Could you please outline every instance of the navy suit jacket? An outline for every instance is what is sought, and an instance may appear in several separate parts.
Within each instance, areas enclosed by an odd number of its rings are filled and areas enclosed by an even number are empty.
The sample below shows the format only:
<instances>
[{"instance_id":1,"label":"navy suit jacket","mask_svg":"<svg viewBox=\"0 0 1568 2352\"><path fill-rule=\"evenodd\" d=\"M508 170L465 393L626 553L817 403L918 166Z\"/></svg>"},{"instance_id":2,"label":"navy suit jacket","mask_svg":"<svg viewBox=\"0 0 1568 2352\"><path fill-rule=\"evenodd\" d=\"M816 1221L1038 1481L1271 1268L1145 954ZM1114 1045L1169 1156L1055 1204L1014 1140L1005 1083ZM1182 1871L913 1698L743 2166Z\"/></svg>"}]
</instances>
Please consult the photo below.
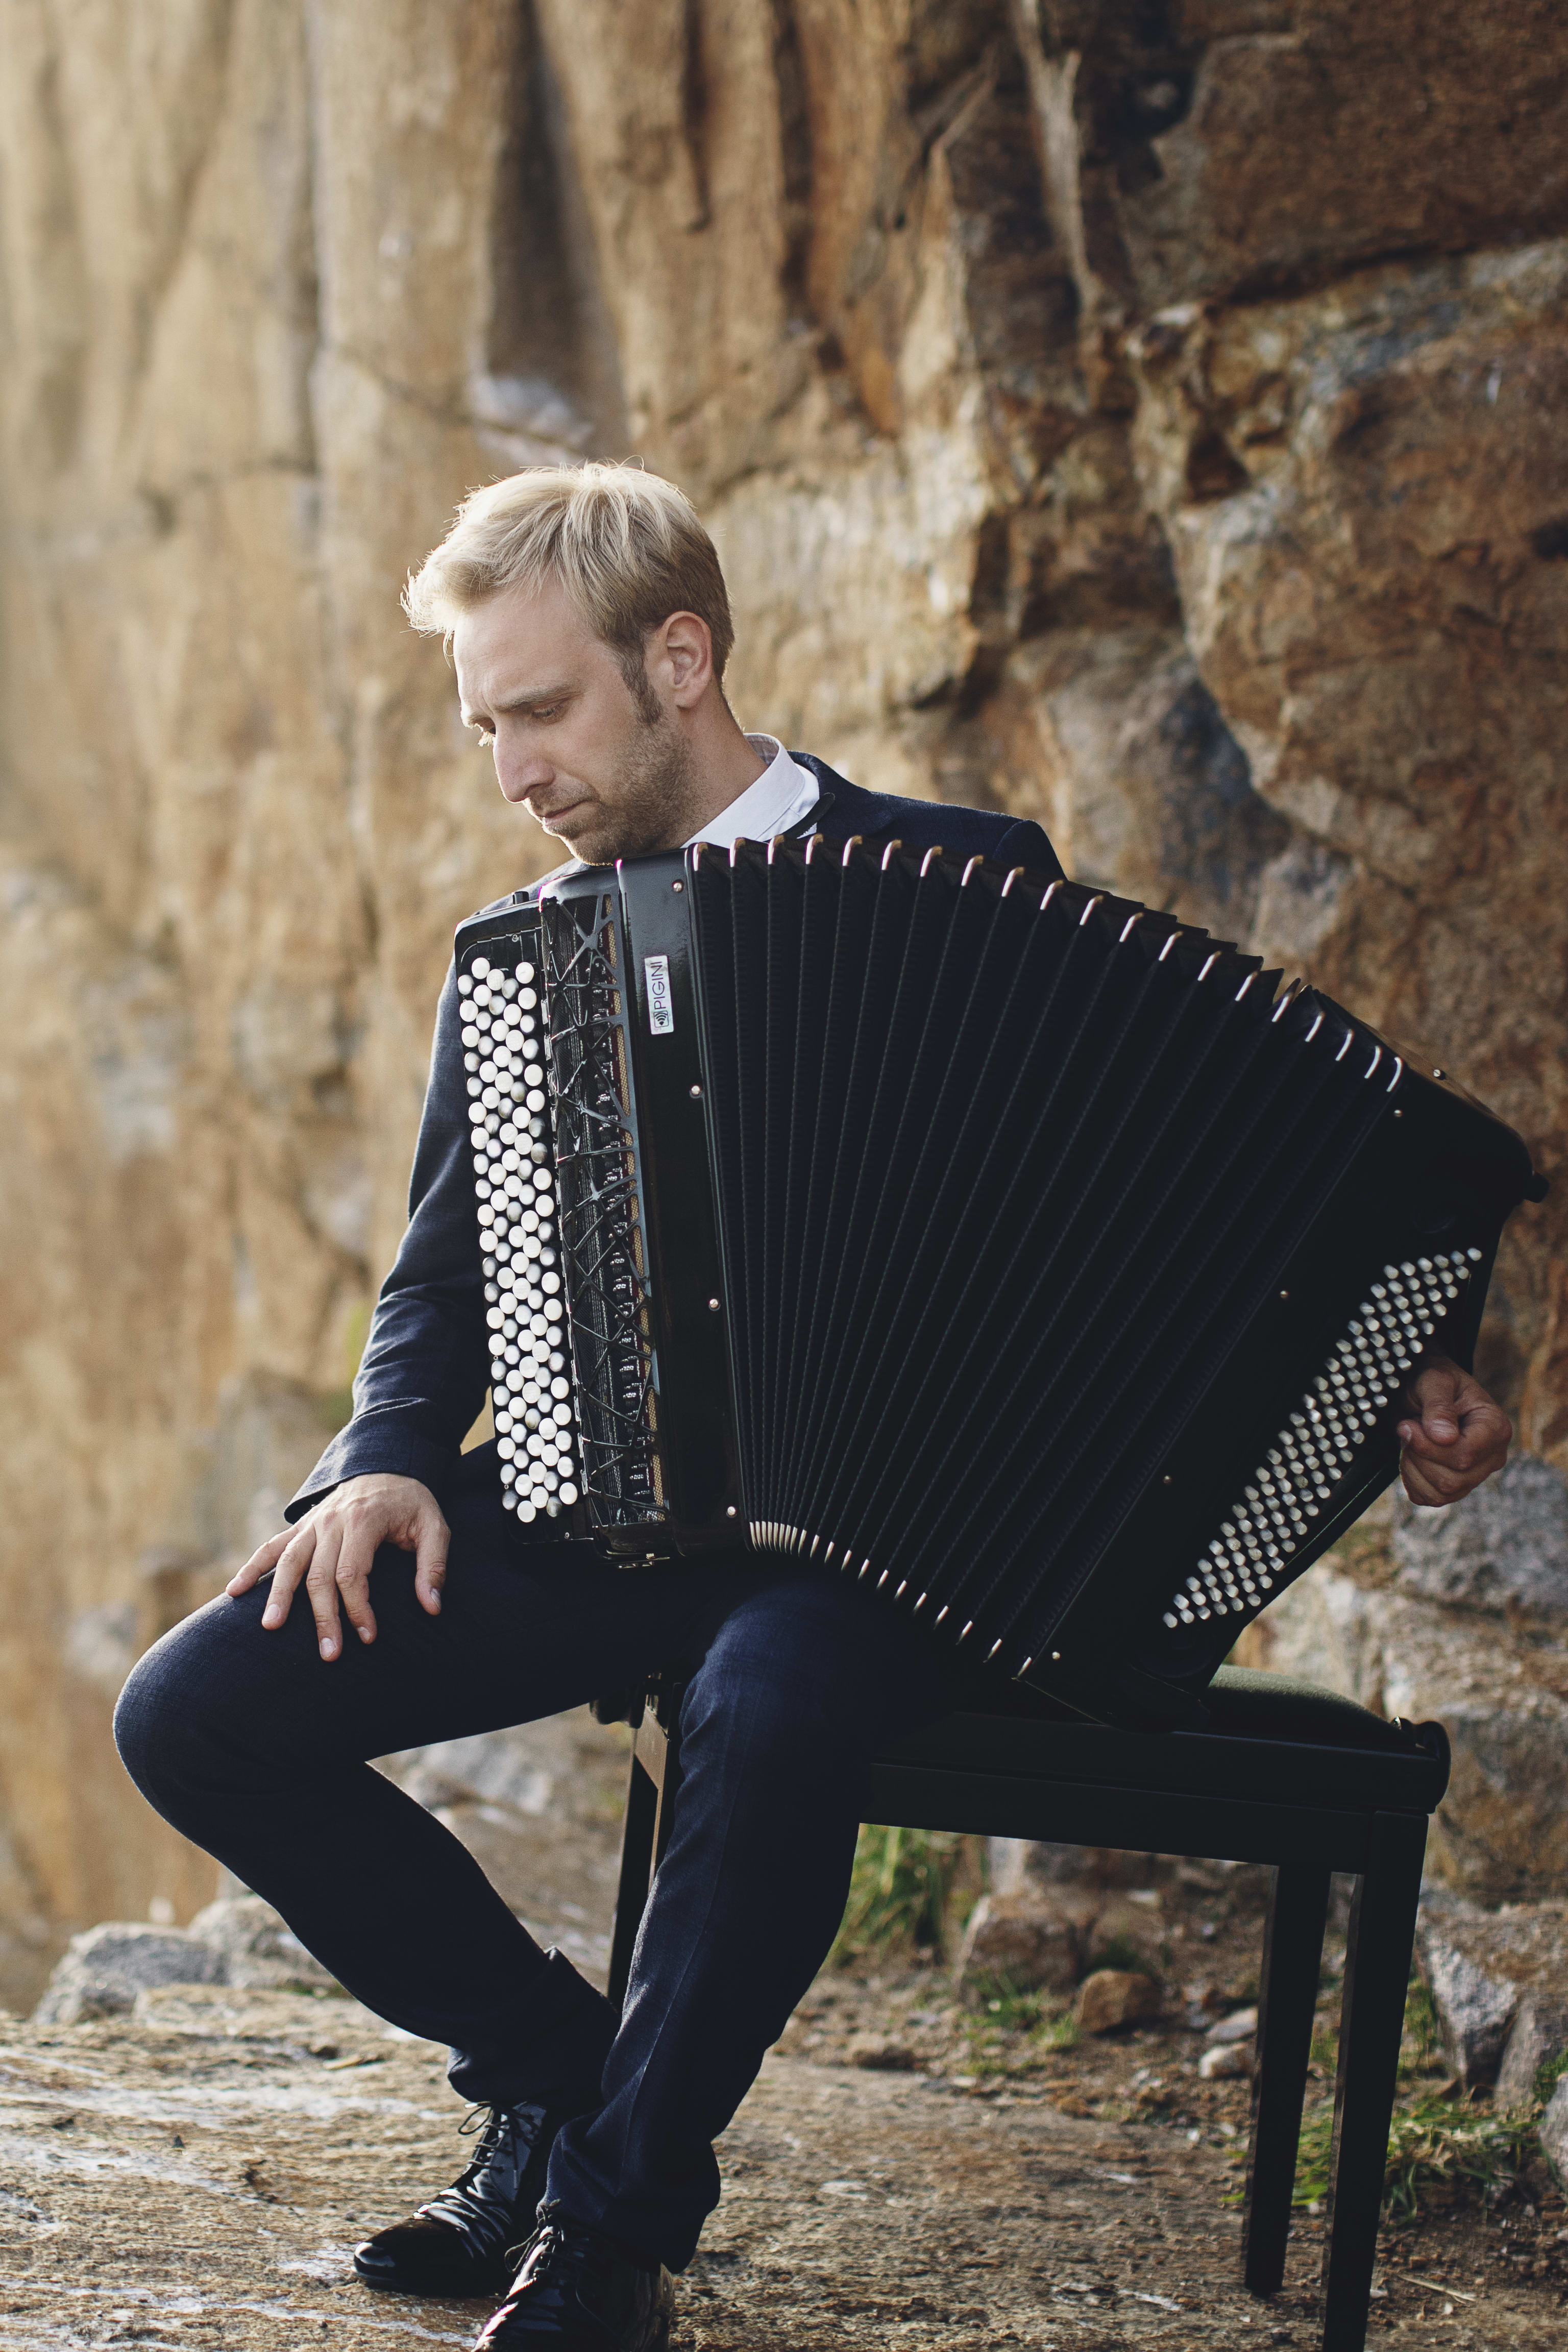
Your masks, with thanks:
<instances>
[{"instance_id":1,"label":"navy suit jacket","mask_svg":"<svg viewBox=\"0 0 1568 2352\"><path fill-rule=\"evenodd\" d=\"M458 1468L462 1443L483 1406L489 1381L486 1307L455 969L449 966L437 1011L430 1074L410 1181L409 1222L392 1270L383 1286L353 1390L354 1412L289 1505L285 1517L294 1521L337 1484L366 1473L398 1473L440 1491ZM953 805L866 793L807 753L791 755L817 777L821 798L796 831L881 845L895 839L920 849L939 845L954 859L975 856L1056 877L1062 871L1044 831L1034 822ZM494 903L497 909L533 896L537 885ZM581 870L575 861L557 872Z\"/></svg>"}]
</instances>

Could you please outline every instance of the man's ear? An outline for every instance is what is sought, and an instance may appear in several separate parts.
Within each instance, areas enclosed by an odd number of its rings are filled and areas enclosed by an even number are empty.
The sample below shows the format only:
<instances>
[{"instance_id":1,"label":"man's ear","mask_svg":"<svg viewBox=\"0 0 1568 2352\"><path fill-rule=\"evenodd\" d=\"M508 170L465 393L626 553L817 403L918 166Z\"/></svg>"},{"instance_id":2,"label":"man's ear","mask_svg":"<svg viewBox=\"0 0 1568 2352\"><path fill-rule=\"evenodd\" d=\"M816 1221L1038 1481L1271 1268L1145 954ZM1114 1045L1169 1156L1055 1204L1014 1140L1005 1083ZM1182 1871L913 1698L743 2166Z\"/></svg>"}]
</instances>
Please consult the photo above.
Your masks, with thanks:
<instances>
[{"instance_id":1,"label":"man's ear","mask_svg":"<svg viewBox=\"0 0 1568 2352\"><path fill-rule=\"evenodd\" d=\"M712 638L707 623L694 613L679 612L670 615L653 635L648 650L649 676L658 677L679 709L689 710L700 700L713 677Z\"/></svg>"}]
</instances>

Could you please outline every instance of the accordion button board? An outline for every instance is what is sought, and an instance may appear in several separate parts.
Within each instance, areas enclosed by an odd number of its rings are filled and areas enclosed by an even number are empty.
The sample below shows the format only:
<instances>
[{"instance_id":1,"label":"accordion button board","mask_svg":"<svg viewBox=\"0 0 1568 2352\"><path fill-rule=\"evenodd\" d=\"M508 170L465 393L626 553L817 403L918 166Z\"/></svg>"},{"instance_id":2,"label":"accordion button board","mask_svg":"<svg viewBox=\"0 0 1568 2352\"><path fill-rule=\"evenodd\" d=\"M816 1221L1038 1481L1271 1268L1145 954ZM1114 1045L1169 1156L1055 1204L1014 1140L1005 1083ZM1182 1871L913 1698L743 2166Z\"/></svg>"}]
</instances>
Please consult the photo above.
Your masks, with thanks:
<instances>
[{"instance_id":1,"label":"accordion button board","mask_svg":"<svg viewBox=\"0 0 1568 2352\"><path fill-rule=\"evenodd\" d=\"M1513 1130L1325 997L1161 912L1026 871L819 839L681 852L578 873L458 932L458 972L491 998L469 1082L499 1402L512 1423L513 1510L554 1513L627 1562L717 1549L853 1580L995 1675L1018 1678L1103 1721L1201 1721L1201 1691L1245 1624L1344 1531L1395 1475L1405 1386L1429 1349L1469 1361L1502 1223L1543 1189ZM566 1391L536 1447L546 1370Z\"/></svg>"},{"instance_id":2,"label":"accordion button board","mask_svg":"<svg viewBox=\"0 0 1568 2352\"><path fill-rule=\"evenodd\" d=\"M545 1050L536 962L524 952L525 940L500 935L470 946L461 958L458 980L490 1355L492 1403L505 1507L525 1525L542 1515L556 1519L580 1502L580 1478L558 1229L557 1180L543 1058Z\"/></svg>"}]
</instances>

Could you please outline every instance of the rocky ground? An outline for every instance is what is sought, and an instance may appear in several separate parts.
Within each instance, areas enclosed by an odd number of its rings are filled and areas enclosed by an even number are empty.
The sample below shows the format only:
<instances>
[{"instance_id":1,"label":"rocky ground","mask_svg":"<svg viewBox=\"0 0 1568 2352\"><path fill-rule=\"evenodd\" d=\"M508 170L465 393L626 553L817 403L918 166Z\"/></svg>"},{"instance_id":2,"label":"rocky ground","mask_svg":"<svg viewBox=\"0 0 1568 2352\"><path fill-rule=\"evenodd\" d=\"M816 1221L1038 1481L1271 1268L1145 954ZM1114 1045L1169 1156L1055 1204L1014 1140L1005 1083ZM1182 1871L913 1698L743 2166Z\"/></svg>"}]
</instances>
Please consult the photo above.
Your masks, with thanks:
<instances>
[{"instance_id":1,"label":"rocky ground","mask_svg":"<svg viewBox=\"0 0 1568 2352\"><path fill-rule=\"evenodd\" d=\"M1245 2084L1195 2081L1193 2035L1149 2032L1055 2054L1031 2074L976 2072L998 2059L984 2025L952 2009L929 1972L819 1985L788 2038L812 2046L773 2055L724 2142L725 2199L681 2290L680 2352L800 2352L892 2343L963 2352L1001 2342L1074 2352L1128 2345L1312 2344L1321 2222L1300 2224L1284 2294L1262 2306L1236 2284ZM5 2347L206 2346L282 2352L320 2340L365 2352L397 2342L465 2344L478 2327L481 2307L376 2298L352 2282L347 2255L356 2238L450 2177L457 2115L436 2049L401 2040L347 2000L195 1986L144 1992L135 2017L54 2029L16 2026L0 2045L0 2338ZM1432 2215L1387 2241L1373 2326L1411 2346L1549 2347L1563 2341L1563 2215L1526 2200L1493 2215L1476 2206ZM871 2032L920 2039L932 2056L916 2071L868 2070L845 2062ZM938 2047L966 2062L944 2072Z\"/></svg>"},{"instance_id":2,"label":"rocky ground","mask_svg":"<svg viewBox=\"0 0 1568 2352\"><path fill-rule=\"evenodd\" d=\"M1261 1919L1256 1874L1165 1870L1157 1907L1168 1985L1160 2018L1125 2033L1073 2040L1063 2002L957 1992L945 1968L875 1959L824 1974L803 2003L723 2143L725 2198L681 2289L679 2352L798 2352L898 2345L967 2352L997 2343L1086 2352L1156 2343L1179 2348L1314 2343L1321 2218L1300 2214L1283 2294L1265 2306L1237 2284L1247 2093L1245 2075L1199 2073L1214 2026L1254 1998ZM144 1988L129 2012L71 2023L9 2022L0 2039L0 2347L200 2346L281 2352L318 2341L359 2347L471 2341L481 2307L375 2298L349 2275L353 2242L452 2177L460 2110L445 2085L442 2052L402 2038L342 1995L207 1982ZM1568 2325L1568 2212L1537 2157L1502 2200L1425 2198L1416 2221L1385 2233L1372 2330L1414 2347L1555 2347ZM536 1927L568 1928L586 1963L603 1948L611 1889L615 1738L574 1720L553 1730L559 1765L582 1764L569 1861L545 1859L527 1908ZM543 1826L522 1760L428 1751L398 1763L478 1841L485 1808ZM1313 2107L1323 2114L1336 1990L1330 1948ZM1405 2095L1445 2087L1441 2058L1413 2046Z\"/></svg>"}]
</instances>

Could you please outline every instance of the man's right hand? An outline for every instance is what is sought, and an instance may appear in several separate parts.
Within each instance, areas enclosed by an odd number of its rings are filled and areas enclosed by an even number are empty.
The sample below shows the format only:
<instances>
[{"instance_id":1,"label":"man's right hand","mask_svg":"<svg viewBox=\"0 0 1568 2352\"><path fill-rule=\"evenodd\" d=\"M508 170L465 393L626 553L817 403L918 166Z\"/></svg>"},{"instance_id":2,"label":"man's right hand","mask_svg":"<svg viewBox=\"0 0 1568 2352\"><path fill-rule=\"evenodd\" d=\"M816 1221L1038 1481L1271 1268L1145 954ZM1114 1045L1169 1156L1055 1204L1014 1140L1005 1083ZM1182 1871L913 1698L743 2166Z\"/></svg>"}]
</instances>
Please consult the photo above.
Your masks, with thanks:
<instances>
[{"instance_id":1,"label":"man's right hand","mask_svg":"<svg viewBox=\"0 0 1568 2352\"><path fill-rule=\"evenodd\" d=\"M404 1476L377 1474L353 1477L333 1490L296 1525L268 1538L233 1577L225 1590L234 1598L249 1591L270 1570L274 1581L261 1619L264 1629L276 1630L286 1622L295 1592L303 1580L315 1621L321 1656L329 1663L339 1657L342 1641L339 1602L363 1643L375 1640L376 1625L369 1597L369 1576L378 1547L387 1542L416 1554L415 1591L421 1606L432 1616L440 1613L450 1531L434 1495L421 1482Z\"/></svg>"}]
</instances>

